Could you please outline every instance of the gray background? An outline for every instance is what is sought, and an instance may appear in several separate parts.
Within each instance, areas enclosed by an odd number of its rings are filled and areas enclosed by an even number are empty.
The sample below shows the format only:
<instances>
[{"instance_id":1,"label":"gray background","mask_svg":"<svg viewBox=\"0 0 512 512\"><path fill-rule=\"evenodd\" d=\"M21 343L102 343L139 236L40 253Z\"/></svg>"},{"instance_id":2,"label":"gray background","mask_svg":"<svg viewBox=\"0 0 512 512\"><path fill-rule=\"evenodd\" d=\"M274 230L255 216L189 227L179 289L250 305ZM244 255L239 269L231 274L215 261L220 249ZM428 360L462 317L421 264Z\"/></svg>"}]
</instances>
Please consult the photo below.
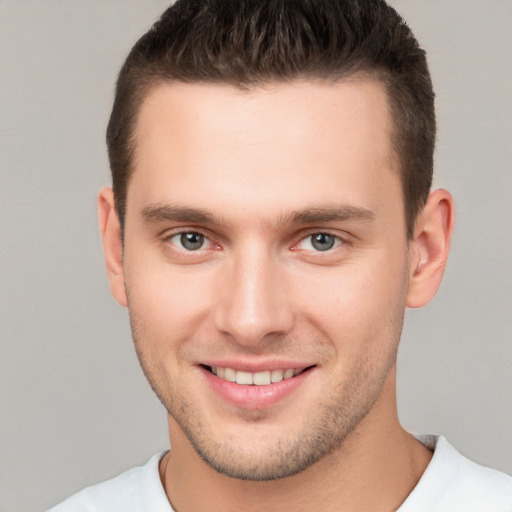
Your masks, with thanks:
<instances>
[{"instance_id":1,"label":"gray background","mask_svg":"<svg viewBox=\"0 0 512 512\"><path fill-rule=\"evenodd\" d=\"M82 487L114 475L145 460L168 444L164 410L148 388L134 355L125 311L110 298L96 223L96 192L109 181L104 135L116 74L127 51L168 3L162 0L76 0L0 0L0 279L0 511L41 511ZM438 98L439 136L436 183L454 192L458 216L452 254L442 289L433 303L422 310L408 312L399 365L399 410L404 425L414 433L443 433L460 451L477 461L512 473L512 217L511 212L512 178L512 3L508 0L394 0L394 4L409 22L428 53Z\"/></svg>"}]
</instances>

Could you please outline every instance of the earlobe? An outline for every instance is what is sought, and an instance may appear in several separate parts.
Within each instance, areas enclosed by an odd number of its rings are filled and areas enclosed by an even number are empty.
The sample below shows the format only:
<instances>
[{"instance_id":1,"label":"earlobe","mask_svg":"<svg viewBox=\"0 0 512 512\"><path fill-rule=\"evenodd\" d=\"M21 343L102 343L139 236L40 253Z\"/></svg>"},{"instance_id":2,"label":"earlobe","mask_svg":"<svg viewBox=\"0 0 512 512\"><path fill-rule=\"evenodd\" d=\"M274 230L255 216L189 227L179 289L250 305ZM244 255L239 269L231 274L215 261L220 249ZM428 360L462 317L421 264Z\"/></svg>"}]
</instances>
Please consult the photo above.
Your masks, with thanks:
<instances>
[{"instance_id":1,"label":"earlobe","mask_svg":"<svg viewBox=\"0 0 512 512\"><path fill-rule=\"evenodd\" d=\"M100 190L98 198L98 207L99 225L103 243L104 254L108 277L112 294L119 304L126 306L127 302L124 277L123 264L123 249L120 223L118 217L115 206L114 197L111 188L106 187Z\"/></svg>"},{"instance_id":2,"label":"earlobe","mask_svg":"<svg viewBox=\"0 0 512 512\"><path fill-rule=\"evenodd\" d=\"M431 192L423 210L416 221L414 237L410 243L409 256L409 285L406 306L416 308L426 305L435 295L440 285L447 262L454 222L454 210L453 199L450 193L442 189Z\"/></svg>"}]
</instances>

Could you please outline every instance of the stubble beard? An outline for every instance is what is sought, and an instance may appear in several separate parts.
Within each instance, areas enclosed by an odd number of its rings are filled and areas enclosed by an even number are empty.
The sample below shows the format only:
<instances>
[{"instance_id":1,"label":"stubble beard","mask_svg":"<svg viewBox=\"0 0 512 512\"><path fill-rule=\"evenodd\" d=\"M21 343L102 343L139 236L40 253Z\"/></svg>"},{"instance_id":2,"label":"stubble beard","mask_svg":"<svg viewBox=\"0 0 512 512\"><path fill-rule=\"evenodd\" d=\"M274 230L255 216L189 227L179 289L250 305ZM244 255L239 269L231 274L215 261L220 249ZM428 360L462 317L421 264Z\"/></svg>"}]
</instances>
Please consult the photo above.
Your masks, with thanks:
<instances>
[{"instance_id":1,"label":"stubble beard","mask_svg":"<svg viewBox=\"0 0 512 512\"><path fill-rule=\"evenodd\" d=\"M387 375L392 365L390 364L387 372L373 382L365 382L363 398L359 392L346 396L337 404L320 403L314 412L315 418L309 423L307 431L303 431L294 438L285 437L273 439L269 446L258 452L247 450L242 443L234 443L230 438L220 441L212 438L207 427L201 424L197 415L187 414L187 404L177 413L166 406L168 412L180 427L201 459L219 473L236 479L252 481L266 481L282 479L300 473L341 448L346 438L352 434L367 415L379 397ZM258 416L250 413L243 415L247 422L255 424L265 421L265 415ZM160 398L165 407L165 402Z\"/></svg>"},{"instance_id":2,"label":"stubble beard","mask_svg":"<svg viewBox=\"0 0 512 512\"><path fill-rule=\"evenodd\" d=\"M348 436L354 432L368 414L379 397L389 372L393 370L396 360L396 349L390 352L384 365L379 368L377 372L362 363L320 403L309 413L309 424L293 437L271 438L264 449L254 450L244 442L238 443L228 436L216 435L212 428L202 422L201 414L185 396L173 396L169 385L159 379L151 364L140 349L144 342L135 335L139 331L136 327L133 331L134 342L142 369L153 390L170 415L179 426L201 459L218 473L241 480L266 481L288 477L301 472L340 448ZM252 424L256 427L265 421L265 414L243 411L239 414L248 425Z\"/></svg>"},{"instance_id":3,"label":"stubble beard","mask_svg":"<svg viewBox=\"0 0 512 512\"><path fill-rule=\"evenodd\" d=\"M144 348L151 347L135 314L130 309L130 319L134 343L141 367L151 387L169 414L179 426L200 458L218 473L241 480L260 481L276 480L294 475L303 471L342 447L344 442L357 428L368 414L380 396L386 380L395 367L398 345L403 325L405 302L400 301L389 319L388 330L382 340L382 354L377 365L372 365L369 358L361 360L345 379L338 382L308 416L308 424L292 438L285 436L271 439L263 449L253 449L244 441L237 444L236 440L227 436L215 435L214 429L203 422L201 413L187 396L176 391L163 376L163 366L157 367L157 363ZM240 411L239 415L248 425L253 424L255 428L265 422L266 412Z\"/></svg>"}]
</instances>

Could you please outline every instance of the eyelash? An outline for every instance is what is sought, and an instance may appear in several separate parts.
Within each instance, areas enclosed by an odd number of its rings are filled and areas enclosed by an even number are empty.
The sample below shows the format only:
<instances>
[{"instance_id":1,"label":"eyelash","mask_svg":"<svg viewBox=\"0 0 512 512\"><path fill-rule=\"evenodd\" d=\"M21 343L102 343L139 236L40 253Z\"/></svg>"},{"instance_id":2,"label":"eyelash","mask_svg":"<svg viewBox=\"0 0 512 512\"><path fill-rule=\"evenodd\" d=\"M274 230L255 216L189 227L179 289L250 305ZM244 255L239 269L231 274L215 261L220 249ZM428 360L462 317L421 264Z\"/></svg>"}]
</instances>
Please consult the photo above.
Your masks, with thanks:
<instances>
[{"instance_id":1,"label":"eyelash","mask_svg":"<svg viewBox=\"0 0 512 512\"><path fill-rule=\"evenodd\" d=\"M347 244L347 240L328 231L312 231L305 235L307 236L302 236L299 241L292 246L291 250L299 251L303 250L315 254L321 254L323 253L330 254L337 248ZM195 235L201 237L203 242L209 242L209 245L216 249L220 249L220 245L212 242L208 235L205 234L198 230L191 230L187 231L184 230L167 235L164 240L168 242L179 251L191 254L199 254L203 251L211 248L209 247L204 248L203 244L196 249L188 249L183 246L183 237L187 235ZM333 246L326 249L327 250L303 249L297 247L300 245L310 240L310 245L314 247L314 243L312 239L315 236L333 237ZM178 238L179 236L179 242L174 242L171 240ZM183 247L177 247L179 243Z\"/></svg>"},{"instance_id":2,"label":"eyelash","mask_svg":"<svg viewBox=\"0 0 512 512\"><path fill-rule=\"evenodd\" d=\"M314 249L301 249L304 250L309 251L315 254L328 253L332 253L334 249L343 245L347 242L339 236L338 236L327 231L316 231L310 233L306 236L301 239L294 247L296 247L304 243L309 243ZM331 237L333 245L329 247L324 250L318 249L315 250L314 244L315 244L313 237L317 238L316 242L319 242L318 237Z\"/></svg>"},{"instance_id":3,"label":"eyelash","mask_svg":"<svg viewBox=\"0 0 512 512\"><path fill-rule=\"evenodd\" d=\"M173 243L172 240L179 237L182 247L177 249L177 250L188 253L199 253L200 251L207 250L203 247L203 243L197 250L184 248L182 242L184 236L189 235L196 235L202 237L204 243L207 241L213 246L219 247L212 242L208 236L196 230L190 230L188 231L180 231L169 235L165 237L165 241L169 242L173 246L177 247L178 243Z\"/></svg>"}]
</instances>

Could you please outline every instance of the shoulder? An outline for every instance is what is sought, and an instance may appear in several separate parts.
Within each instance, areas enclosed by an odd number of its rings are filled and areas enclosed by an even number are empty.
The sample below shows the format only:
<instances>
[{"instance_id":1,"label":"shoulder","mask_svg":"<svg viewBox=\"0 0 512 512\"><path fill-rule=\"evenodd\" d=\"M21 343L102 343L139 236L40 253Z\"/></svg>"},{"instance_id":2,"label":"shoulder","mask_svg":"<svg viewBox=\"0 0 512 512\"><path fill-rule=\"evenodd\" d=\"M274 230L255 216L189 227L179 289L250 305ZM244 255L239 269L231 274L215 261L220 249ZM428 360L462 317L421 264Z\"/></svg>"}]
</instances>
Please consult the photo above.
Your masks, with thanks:
<instances>
[{"instance_id":1,"label":"shoulder","mask_svg":"<svg viewBox=\"0 0 512 512\"><path fill-rule=\"evenodd\" d=\"M159 462L165 451L153 456L145 465L133 468L112 479L86 488L52 508L47 512L139 512L147 510L153 512L173 512L161 484L158 469Z\"/></svg>"},{"instance_id":2,"label":"shoulder","mask_svg":"<svg viewBox=\"0 0 512 512\"><path fill-rule=\"evenodd\" d=\"M512 508L512 477L506 474L490 468L482 466L466 458L450 445L444 437L422 436L418 439L428 447L435 449L433 458L419 482L399 511L404 512L423 510L442 512L480 512L484 510L488 512L510 512Z\"/></svg>"}]
</instances>

